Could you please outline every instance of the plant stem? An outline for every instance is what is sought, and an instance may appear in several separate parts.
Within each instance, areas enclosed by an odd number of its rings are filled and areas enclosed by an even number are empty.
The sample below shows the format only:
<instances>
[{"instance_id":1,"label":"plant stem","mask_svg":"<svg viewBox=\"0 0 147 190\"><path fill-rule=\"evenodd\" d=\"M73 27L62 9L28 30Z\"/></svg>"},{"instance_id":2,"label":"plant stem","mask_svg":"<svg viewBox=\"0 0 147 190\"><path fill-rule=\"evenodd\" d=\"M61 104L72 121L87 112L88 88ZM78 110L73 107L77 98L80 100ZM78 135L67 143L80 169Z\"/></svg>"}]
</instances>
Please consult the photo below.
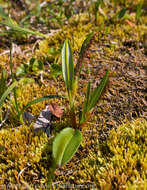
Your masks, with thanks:
<instances>
[{"instance_id":1,"label":"plant stem","mask_svg":"<svg viewBox=\"0 0 147 190\"><path fill-rule=\"evenodd\" d=\"M70 117L72 125L73 128L77 128L76 117L74 105L74 102L72 94L69 90L68 93L68 94L70 106Z\"/></svg>"},{"instance_id":2,"label":"plant stem","mask_svg":"<svg viewBox=\"0 0 147 190\"><path fill-rule=\"evenodd\" d=\"M56 164L54 160L53 159L51 166L49 175L48 180L49 185L49 189L52 189L52 184L54 177L54 173L56 169Z\"/></svg>"},{"instance_id":3,"label":"plant stem","mask_svg":"<svg viewBox=\"0 0 147 190\"><path fill-rule=\"evenodd\" d=\"M70 116L72 127L76 129L77 127L76 118L75 109L73 105L72 108L70 110Z\"/></svg>"},{"instance_id":4,"label":"plant stem","mask_svg":"<svg viewBox=\"0 0 147 190\"><path fill-rule=\"evenodd\" d=\"M75 110L74 109L70 111L70 115L72 126L72 127L76 129L77 128L76 117Z\"/></svg>"},{"instance_id":5,"label":"plant stem","mask_svg":"<svg viewBox=\"0 0 147 190\"><path fill-rule=\"evenodd\" d=\"M9 61L10 65L10 67L12 82L16 81L15 80L14 73L13 74L13 69L12 56L13 56L12 53L12 43L11 41L10 50L10 63ZM16 91L16 86L13 90L14 96L15 105L17 113L17 116L19 120L19 110L17 98Z\"/></svg>"}]
</instances>

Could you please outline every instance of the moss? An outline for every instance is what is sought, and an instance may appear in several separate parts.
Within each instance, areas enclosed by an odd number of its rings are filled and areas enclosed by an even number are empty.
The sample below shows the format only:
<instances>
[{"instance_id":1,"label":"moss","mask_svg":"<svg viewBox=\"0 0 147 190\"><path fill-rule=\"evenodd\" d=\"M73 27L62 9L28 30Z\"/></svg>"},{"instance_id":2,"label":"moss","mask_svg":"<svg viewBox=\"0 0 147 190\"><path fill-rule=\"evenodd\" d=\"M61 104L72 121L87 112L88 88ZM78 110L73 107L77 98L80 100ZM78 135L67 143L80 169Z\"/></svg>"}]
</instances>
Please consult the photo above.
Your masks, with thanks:
<instances>
[{"instance_id":1,"label":"moss","mask_svg":"<svg viewBox=\"0 0 147 190\"><path fill-rule=\"evenodd\" d=\"M83 144L79 153L81 159L80 162L76 162L76 158L71 159L73 160L68 164L68 168L72 168L72 175L62 176L62 170L57 171L56 175L56 180L63 181L63 183L67 182L78 184L85 184L94 185L98 189L142 189L147 186L147 167L146 169L147 157L146 153L147 135L146 131L147 125L147 121L141 118L130 122L128 122L111 131L109 136L107 140L100 143L98 140L98 136L94 133L92 137L93 140L84 140ZM83 153L85 151L87 151L87 155L85 157ZM86 145L89 141L90 143L88 146ZM94 147L93 149L92 143L94 143ZM67 169L64 166L63 170ZM89 135L86 136L90 139Z\"/></svg>"},{"instance_id":2,"label":"moss","mask_svg":"<svg viewBox=\"0 0 147 190\"><path fill-rule=\"evenodd\" d=\"M42 165L41 161L42 157L42 152L49 140L45 134L43 133L39 133L35 134L32 127L24 126L23 126L16 130L1 130L0 133L0 146L4 146L4 150L1 152L0 157L0 163L1 161L0 170L0 177L1 175L0 185L5 184L21 184L21 181L25 181L30 183L35 181L39 179L40 177L45 180L46 182L48 177L49 173L47 168L43 168Z\"/></svg>"},{"instance_id":3,"label":"moss","mask_svg":"<svg viewBox=\"0 0 147 190\"><path fill-rule=\"evenodd\" d=\"M28 103L37 98L50 95L55 95L59 94L60 91L52 85L45 86L44 84L40 85L34 82L28 84L19 86L19 87L17 90L17 100L19 105L19 109L21 109ZM62 105L65 103L65 99L60 99L55 98L47 100L32 105L26 110L28 111L34 115L37 116L39 116L40 112L44 109L47 104L52 103L50 102L58 103L58 105ZM11 105L5 105L6 109L7 108L11 109L10 110L9 121L12 124L8 126L10 127L10 128L17 125L16 110L15 108L14 97L11 101L12 106L10 107L12 108L9 108L10 106Z\"/></svg>"},{"instance_id":4,"label":"moss","mask_svg":"<svg viewBox=\"0 0 147 190\"><path fill-rule=\"evenodd\" d=\"M102 189L106 189L106 187L110 187L116 189L130 189L134 187L136 188L134 189L141 189L147 185L147 175L146 171L147 171L146 165L147 159L146 152L147 136L146 129L147 125L147 121L143 119L138 119L131 122L127 122L126 124L120 126L115 130L114 128L111 132L108 140L107 141L107 145L112 155L113 156L107 157L107 164L103 172L101 172L97 179L101 188Z\"/></svg>"},{"instance_id":5,"label":"moss","mask_svg":"<svg viewBox=\"0 0 147 190\"><path fill-rule=\"evenodd\" d=\"M131 106L136 104L135 99L131 99L132 104L126 103L130 95L133 97L134 90L139 91L131 82L133 80L123 74L122 70L118 69L119 63L124 69L123 60L119 61L121 57L126 57L126 52L130 49L122 44L128 40L138 41L142 40L146 31L146 17L142 17L145 23L140 22L136 27L135 13L128 18L132 26L128 24L126 19L120 21L116 19L111 23L102 16L98 15L97 26L94 26L93 15L91 19L88 14L83 14L73 16L69 21L68 25L64 26L62 29L46 40L40 41L38 48L33 56L51 62L56 61L60 56L62 44L67 37L70 40L75 54L80 50L83 41L88 33L92 30L96 31L95 38L91 46L86 58L83 62L83 80L79 81L81 87L78 90L79 94L76 98L78 107L83 100L86 89L85 81L92 80L98 82L104 72L104 68L108 66L113 67L111 75L113 82L110 86L110 96L108 100L106 97L98 102L100 106L94 112L92 119L83 130L84 140L82 145L72 160L64 168L59 168L56 172L56 181L63 183L78 184L94 184L97 189L140 189L147 188L146 173L146 157L145 153L146 135L145 127L147 127L146 121L142 119L138 119L120 126L115 130L110 131L108 128L113 128L124 119L118 114L132 113L137 108L131 109ZM0 184L15 183L21 183L25 181L29 184L34 182L40 184L46 184L50 170L50 157L51 153L50 140L42 133L35 134L31 127L23 126L16 130L12 129L0 131L0 145L4 145L5 147L0 156L1 163L0 168ZM65 88L60 76L58 77L56 85L48 76L48 65L46 75L43 75L45 84L38 84L36 78L34 83L21 86L17 91L19 106L21 108L33 99L52 94L58 94L60 91L64 97L65 93ZM28 108L27 111L30 112L37 117L47 104L52 101L64 106L66 113L67 101L60 99L53 99L53 100L41 102ZM69 126L67 114L60 120L53 122L53 133L59 131L63 128ZM24 56L15 54L13 55L14 68L25 61L25 64L32 54L27 52ZM16 115L14 107L13 107L6 123L7 127L12 128L18 127L16 120ZM2 67L8 65L9 57L8 53L0 56L0 60ZM127 84L131 86L133 90L129 89L119 94L120 87L124 88ZM102 136L106 137L106 132L110 134L109 138L101 143L97 140ZM110 6L105 14L112 18L116 13L111 11ZM124 101L121 102L119 98L124 95ZM50 48L55 48L55 52L51 53ZM135 94L138 103L139 95ZM143 55L137 54L136 59ZM115 57L118 62L115 64ZM132 56L136 52L131 52ZM143 80L141 74L139 78ZM23 46L24 50L28 47ZM131 55L129 60L133 59ZM91 134L87 133L92 130ZM13 99L10 103L14 103ZM125 108L129 106L129 110ZM94 127L102 128L102 130ZM137 66L140 61L138 60ZM122 75L118 76L121 72Z\"/></svg>"},{"instance_id":6,"label":"moss","mask_svg":"<svg viewBox=\"0 0 147 190\"><path fill-rule=\"evenodd\" d=\"M22 107L28 103L28 102L33 100L33 99L49 95L54 95L52 94L56 95L57 94L57 90L54 86L50 86L49 84L49 86L41 85L41 86L36 83L31 83L33 84L27 84L26 86L22 86L19 88L17 94L18 92L18 98L19 96L18 100L20 105L20 107ZM37 104L33 105L28 109L32 112L32 114L36 115L40 114L40 113L44 108L48 101L44 101ZM59 100L55 99L53 100L59 102L57 101Z\"/></svg>"},{"instance_id":7,"label":"moss","mask_svg":"<svg viewBox=\"0 0 147 190\"><path fill-rule=\"evenodd\" d=\"M128 189L133 186L137 188L138 189L140 189L146 185L147 185L147 165L146 167L147 159L146 151L147 137L146 129L147 125L147 121L143 119L137 119L130 123L130 122L127 123L121 126L116 130L112 130L108 140L107 144L110 150L113 155L110 159L109 157L109 162L107 168L103 174L104 179L105 179L107 184L109 183L112 187L117 188L128 188Z\"/></svg>"},{"instance_id":8,"label":"moss","mask_svg":"<svg viewBox=\"0 0 147 190\"><path fill-rule=\"evenodd\" d=\"M0 56L0 61L2 66L4 66L7 62L8 64L9 59L9 55L8 55L4 54L6 55Z\"/></svg>"},{"instance_id":9,"label":"moss","mask_svg":"<svg viewBox=\"0 0 147 190\"><path fill-rule=\"evenodd\" d=\"M61 48L62 48L63 43L65 39L69 39L72 45L73 51L79 50L80 49L83 42L86 36L90 31L92 29L92 25L89 23L86 25L81 24L83 23L79 23L76 25L72 25L72 24L67 26L65 25L62 29L52 36L50 36L47 40L41 41L39 45L39 49L37 50L36 51L36 56L39 57L41 56L48 57L52 60L53 59L55 59L55 55L52 56L50 53L50 48L56 48L56 51L59 52L58 56L59 56Z\"/></svg>"}]
</instances>

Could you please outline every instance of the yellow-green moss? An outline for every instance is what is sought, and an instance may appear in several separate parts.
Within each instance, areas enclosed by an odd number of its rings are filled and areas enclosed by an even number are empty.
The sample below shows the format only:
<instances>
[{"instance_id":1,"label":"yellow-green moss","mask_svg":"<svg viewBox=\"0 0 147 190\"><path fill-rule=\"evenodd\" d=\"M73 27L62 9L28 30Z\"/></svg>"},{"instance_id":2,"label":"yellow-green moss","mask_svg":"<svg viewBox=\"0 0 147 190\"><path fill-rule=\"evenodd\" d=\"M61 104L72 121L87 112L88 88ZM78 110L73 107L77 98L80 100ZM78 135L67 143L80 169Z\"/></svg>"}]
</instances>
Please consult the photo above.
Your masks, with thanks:
<instances>
[{"instance_id":1,"label":"yellow-green moss","mask_svg":"<svg viewBox=\"0 0 147 190\"><path fill-rule=\"evenodd\" d=\"M40 176L46 181L49 174L47 168L43 168L42 165L41 161L42 157L42 153L45 147L49 140L45 134L40 132L40 133L35 134L33 128L28 126L24 126L14 130L11 129L7 130L1 130L0 133L0 146L4 146L4 150L1 152L0 157L0 185L5 184L21 184L21 180L24 181L31 183L40 178Z\"/></svg>"},{"instance_id":2,"label":"yellow-green moss","mask_svg":"<svg viewBox=\"0 0 147 190\"><path fill-rule=\"evenodd\" d=\"M98 189L142 189L147 188L147 165L146 167L147 158L145 152L147 135L145 129L147 127L147 123L144 119L140 119L130 122L121 126L116 130L111 131L108 140L101 145L98 141L98 135L97 131L93 132L97 134L97 138L95 138L93 133L92 138L85 138L85 133L82 147L70 163L61 169L58 169L56 173L56 180L66 184L68 180L71 184L95 184ZM146 30L145 24L147 20L146 17L142 17L145 23L140 23L136 27L135 22L135 13L127 19L135 26L132 26L127 23L125 19L117 22L113 24L103 25L103 16L99 15L96 27L91 23L87 24L89 21L89 15L87 14L74 15L69 21L68 26L65 26L55 34L47 39L40 42L39 47L33 56L40 57L48 57L54 60L60 55L64 40L68 38L71 42L74 52L80 49L83 41L88 33L92 30L96 31L98 34L95 39L92 49L96 49L96 53L90 53L90 59L87 63L92 64L92 75L95 71L94 63L93 61L96 57L103 58L97 47L104 47L104 63L106 58L114 55L118 58L121 52L120 47L123 42L129 40L139 41L141 37L142 41ZM50 154L48 154L48 149L46 145L49 141L44 133L35 134L31 127L21 127L16 130L0 130L0 145L5 147L0 156L0 184L15 183L21 183L21 180L25 181L29 184L34 182L46 184L49 173L50 166L46 163L50 158ZM17 92L19 105L21 108L33 99L52 94L65 93L65 89L62 82L58 78L59 83L55 85L39 85L37 83L28 84L19 88ZM50 101L46 101L30 106L27 110L37 117L40 113ZM13 105L6 125L16 128L18 127L16 121L16 115ZM67 118L62 118L60 122L53 123L53 128L58 130L68 126ZM28 60L28 56L21 56L14 55L13 61L16 66ZM0 56L1 65L8 65L9 56L7 53ZM60 105L64 105L66 110L67 101L54 99L51 101L56 102ZM57 49L57 55L52 55L48 52L52 47ZM79 88L80 96L76 98L81 101L83 97L81 93L85 89ZM93 127L97 122L97 116L94 114L94 121L90 122ZM119 43L115 46L108 43L112 40ZM109 106L105 107L105 111L109 111ZM89 131L89 123L85 128ZM111 45L105 48L105 43ZM91 144L96 147L92 150ZM102 112L101 108L99 108L98 112ZM87 62L83 64L85 68ZM47 83L51 83L50 79ZM83 134L85 130L83 129Z\"/></svg>"},{"instance_id":3,"label":"yellow-green moss","mask_svg":"<svg viewBox=\"0 0 147 190\"><path fill-rule=\"evenodd\" d=\"M147 186L147 156L146 152L147 136L146 127L147 129L147 121L144 119L138 119L131 122L128 122L111 131L107 141L103 141L102 144L98 142L98 138L93 137L93 141L95 148L95 152L92 147L93 146L89 146L89 148L85 147L85 142L82 146L84 150L88 152L86 157L81 159L77 164L76 159L71 160L74 162L70 162L68 167L73 169L72 175L63 176L59 174L56 179L64 182L63 183L69 182L71 183L74 181L75 184L94 184L97 189L101 189L105 190L110 189L136 189L140 190ZM83 154L82 151L79 153ZM61 172L58 171L57 174Z\"/></svg>"},{"instance_id":4,"label":"yellow-green moss","mask_svg":"<svg viewBox=\"0 0 147 190\"><path fill-rule=\"evenodd\" d=\"M40 98L41 97L51 95L56 95L58 93L56 88L53 86L47 85L49 86L41 85L41 86L36 83L31 83L33 84L28 84L19 88L18 93L18 99L20 106L21 107L25 105L29 102L36 98ZM48 101L44 101L42 102L33 105L28 109L33 113L31 114L38 115L44 108ZM58 99L54 99L55 103L57 100Z\"/></svg>"},{"instance_id":5,"label":"yellow-green moss","mask_svg":"<svg viewBox=\"0 0 147 190\"><path fill-rule=\"evenodd\" d=\"M93 26L89 23L86 25L84 25L80 23L76 24L78 25L74 25L64 26L62 29L52 36L51 36L46 40L40 42L39 46L39 50L36 50L36 56L42 57L42 56L46 57L48 56L52 56L49 53L49 49L52 48L57 48L57 50L61 48L65 39L69 39L70 40L72 45L73 51L78 50L80 49L83 42L87 34L91 31L92 27Z\"/></svg>"},{"instance_id":6,"label":"yellow-green moss","mask_svg":"<svg viewBox=\"0 0 147 190\"><path fill-rule=\"evenodd\" d=\"M142 189L146 186L147 188L147 164L146 166L147 160L146 148L147 140L147 134L146 130L147 126L147 121L143 119L138 119L130 123L131 122L129 122L121 126L116 130L112 130L107 143L108 146L112 155L109 159L108 163L107 168L103 174L103 177L106 183L110 185L115 188L123 189L129 189L133 187L136 189Z\"/></svg>"},{"instance_id":7,"label":"yellow-green moss","mask_svg":"<svg viewBox=\"0 0 147 190\"><path fill-rule=\"evenodd\" d=\"M28 103L37 98L44 97L42 96L55 95L60 95L60 90L58 90L56 86L56 89L55 86L48 84L47 86L43 85L40 86L39 84L33 82L25 85L19 86L19 88L17 90L17 100L19 105L19 109L21 109ZM57 103L59 104L57 105L61 105L65 104L65 99L60 99L55 98L47 100L32 105L26 110L28 111L34 115L37 116L39 116L40 112L44 109L46 105L52 102ZM10 110L9 121L11 124L11 126L15 126L17 122L16 121L16 110L14 105L14 99L12 99L11 102L12 104ZM10 105L6 106L7 107Z\"/></svg>"}]
</instances>

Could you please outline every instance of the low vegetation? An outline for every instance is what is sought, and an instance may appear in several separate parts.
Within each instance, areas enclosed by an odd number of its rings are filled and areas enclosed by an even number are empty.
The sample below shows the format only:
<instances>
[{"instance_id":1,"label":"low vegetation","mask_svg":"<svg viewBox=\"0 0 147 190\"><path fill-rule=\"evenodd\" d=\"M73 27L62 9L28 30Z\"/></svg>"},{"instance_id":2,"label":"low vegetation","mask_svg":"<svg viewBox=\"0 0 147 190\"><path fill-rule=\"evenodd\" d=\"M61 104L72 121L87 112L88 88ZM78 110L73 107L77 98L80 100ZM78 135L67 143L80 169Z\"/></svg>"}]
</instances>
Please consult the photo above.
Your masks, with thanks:
<instances>
[{"instance_id":1,"label":"low vegetation","mask_svg":"<svg viewBox=\"0 0 147 190\"><path fill-rule=\"evenodd\" d=\"M147 135L146 108L146 85L145 81L146 73L146 17L146 2L142 0L135 1L125 0L114 1L109 0L85 1L70 0L64 1L28 1L23 0L19 1L0 1L0 74L0 186L4 189L18 189L25 188L32 189L49 188L58 189L62 188L113 189L147 189L146 144Z\"/></svg>"}]
</instances>

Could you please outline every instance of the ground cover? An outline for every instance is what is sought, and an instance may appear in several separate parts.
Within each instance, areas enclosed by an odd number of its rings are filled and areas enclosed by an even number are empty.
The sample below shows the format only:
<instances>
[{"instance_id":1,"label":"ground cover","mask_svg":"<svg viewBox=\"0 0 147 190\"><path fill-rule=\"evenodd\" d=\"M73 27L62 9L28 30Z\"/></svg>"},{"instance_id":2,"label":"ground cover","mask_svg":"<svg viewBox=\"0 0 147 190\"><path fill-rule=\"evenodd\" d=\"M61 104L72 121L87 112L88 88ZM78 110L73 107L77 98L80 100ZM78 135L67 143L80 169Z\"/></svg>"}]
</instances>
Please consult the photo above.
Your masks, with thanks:
<instances>
[{"instance_id":1,"label":"ground cover","mask_svg":"<svg viewBox=\"0 0 147 190\"><path fill-rule=\"evenodd\" d=\"M94 109L89 121L81 130L83 134L83 140L81 145L72 160L63 167L56 170L52 188L57 189L66 185L74 185L77 190L81 184L84 188L111 189L145 189L147 185L146 150L146 129L147 125L146 118L147 108L146 83L146 70L147 66L146 47L146 22L147 22L145 2L142 2L142 15L137 17L136 7L140 5L137 1L132 4L130 1L121 1L117 4L111 2L102 4L96 12L96 5L93 1L87 2L89 9L83 4L73 0L73 5L67 4L58 5L54 2L50 3L46 1L39 16L34 16L32 12L36 11L32 2L29 21L25 20L27 26L32 18L32 28L47 35L46 40L40 37L19 35L17 34L1 37L0 42L1 46L0 51L0 66L1 74L4 67L7 71L7 82L11 81L9 63L10 58L9 53L10 39L14 42L13 53L13 70L15 74L15 78L18 80L23 78L24 82L16 89L19 105L21 108L32 99L55 94L61 96L65 96L66 92L61 71L61 50L65 39L69 38L73 50L75 66L82 43L88 34L93 31L94 34L90 42L82 59L83 65L79 82L79 87L76 96L76 107L81 111L88 83L91 80L93 90L99 84L104 75L106 70L109 69L109 82L100 100ZM0 185L20 184L18 188L23 186L32 185L37 189L37 185L47 185L51 170L52 151L51 146L52 139L61 129L71 126L68 114L68 103L66 99L59 99L47 100L31 106L26 110L37 117L47 104L56 103L64 109L64 115L60 118L53 117L52 122L52 136L48 137L43 132L35 133L32 125L23 125L17 120L14 97L11 95L4 105L2 111L2 119L6 114L9 108L9 116L1 128L0 133L0 145L5 148L1 151L0 160ZM26 7L29 5L23 1L24 5L19 8L18 4L10 1L9 3L1 2L6 8L17 22L24 18ZM19 19L17 16L16 8L20 11ZM50 12L50 6L54 10L54 14ZM127 11L122 11L124 7ZM77 13L73 12L77 9Z\"/></svg>"}]
</instances>

